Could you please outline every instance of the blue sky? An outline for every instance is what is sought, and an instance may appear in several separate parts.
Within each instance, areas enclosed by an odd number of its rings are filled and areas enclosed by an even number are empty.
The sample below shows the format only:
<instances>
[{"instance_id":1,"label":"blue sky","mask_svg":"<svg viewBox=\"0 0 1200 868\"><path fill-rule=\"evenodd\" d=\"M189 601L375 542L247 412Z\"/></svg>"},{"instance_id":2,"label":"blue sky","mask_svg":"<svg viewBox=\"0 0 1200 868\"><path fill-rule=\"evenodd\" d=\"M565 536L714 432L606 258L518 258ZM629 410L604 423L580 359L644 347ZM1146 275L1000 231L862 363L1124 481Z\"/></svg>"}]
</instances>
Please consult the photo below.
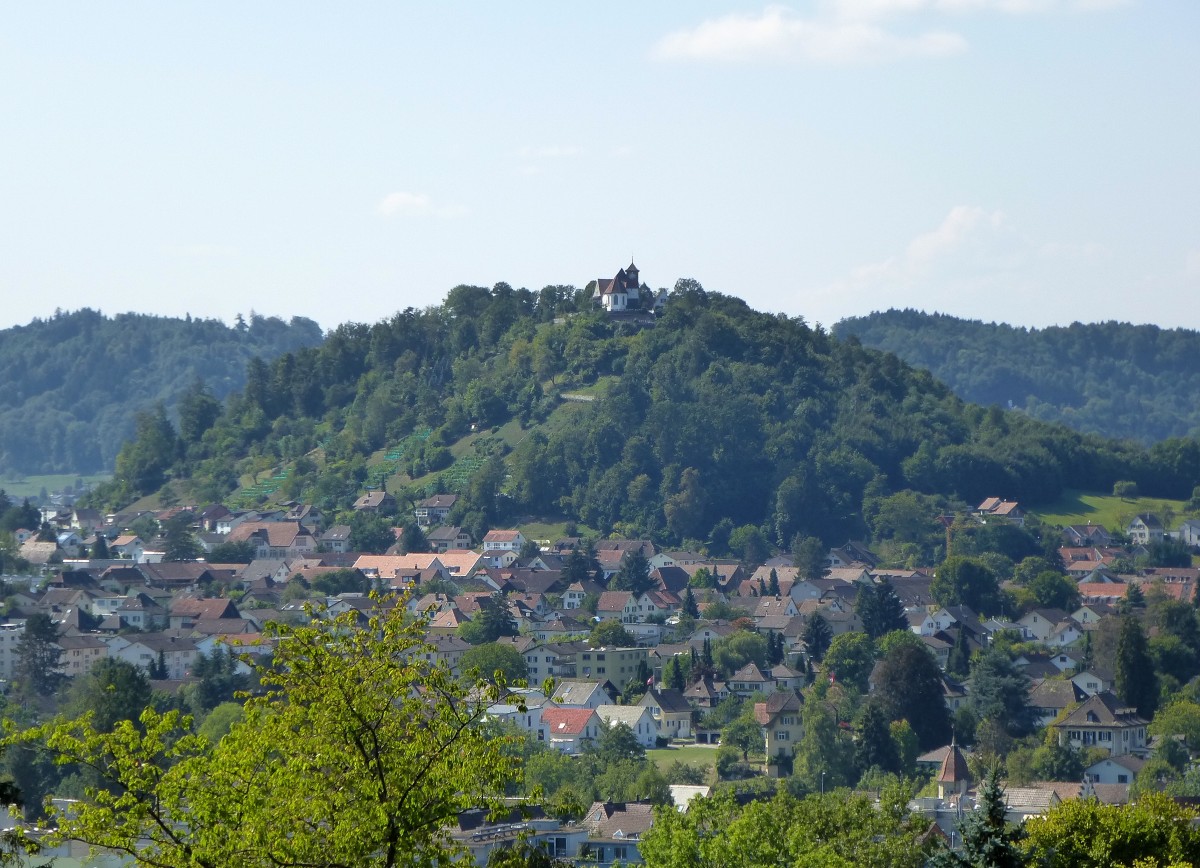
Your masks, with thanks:
<instances>
[{"instance_id":1,"label":"blue sky","mask_svg":"<svg viewBox=\"0 0 1200 868\"><path fill-rule=\"evenodd\" d=\"M582 284L637 259L644 280L658 288L685 276L762 308L825 323L895 305L1031 326L1110 319L1200 328L1200 51L1200 5L1187 0L820 0L783 5L720 3L8 4L0 10L0 233L0 327L80 307L231 319L236 312L372 322L405 307L436 304L458 283Z\"/></svg>"}]
</instances>

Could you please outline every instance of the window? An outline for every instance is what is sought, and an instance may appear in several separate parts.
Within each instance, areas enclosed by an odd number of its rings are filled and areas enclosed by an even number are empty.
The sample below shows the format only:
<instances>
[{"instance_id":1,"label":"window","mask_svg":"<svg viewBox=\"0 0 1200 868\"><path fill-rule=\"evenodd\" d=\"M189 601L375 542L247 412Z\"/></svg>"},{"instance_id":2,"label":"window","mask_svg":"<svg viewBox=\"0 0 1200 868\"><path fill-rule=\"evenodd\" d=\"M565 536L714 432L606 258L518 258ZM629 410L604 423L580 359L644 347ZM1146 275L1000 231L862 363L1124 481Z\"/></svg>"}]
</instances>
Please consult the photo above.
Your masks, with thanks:
<instances>
[{"instance_id":1,"label":"window","mask_svg":"<svg viewBox=\"0 0 1200 868\"><path fill-rule=\"evenodd\" d=\"M1116 781L1120 784L1125 784L1129 783L1128 775L1124 774L1119 774Z\"/></svg>"}]
</instances>

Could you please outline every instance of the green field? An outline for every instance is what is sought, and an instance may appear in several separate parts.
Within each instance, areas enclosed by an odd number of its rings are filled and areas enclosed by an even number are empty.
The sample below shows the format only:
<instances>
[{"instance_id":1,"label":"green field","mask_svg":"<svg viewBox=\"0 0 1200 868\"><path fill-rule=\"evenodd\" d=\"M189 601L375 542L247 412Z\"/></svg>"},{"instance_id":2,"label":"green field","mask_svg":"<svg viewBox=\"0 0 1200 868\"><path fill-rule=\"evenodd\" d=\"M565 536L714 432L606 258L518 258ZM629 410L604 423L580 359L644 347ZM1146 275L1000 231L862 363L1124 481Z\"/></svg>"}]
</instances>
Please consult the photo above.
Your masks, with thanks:
<instances>
[{"instance_id":1,"label":"green field","mask_svg":"<svg viewBox=\"0 0 1200 868\"><path fill-rule=\"evenodd\" d=\"M1093 523L1111 530L1119 530L1123 532L1129 521L1137 514L1151 512L1172 526L1169 516L1180 516L1184 511L1184 501L1153 498L1124 499L1110 495L1092 494L1071 490L1067 490L1059 501L1029 510L1046 523L1062 526Z\"/></svg>"},{"instance_id":2,"label":"green field","mask_svg":"<svg viewBox=\"0 0 1200 868\"><path fill-rule=\"evenodd\" d=\"M64 474L34 475L0 479L0 489L4 489L10 498L38 497L44 487L49 494L58 491L69 485L74 486L77 480L82 479L85 485L92 485L111 479L111 473L86 475Z\"/></svg>"},{"instance_id":3,"label":"green field","mask_svg":"<svg viewBox=\"0 0 1200 868\"><path fill-rule=\"evenodd\" d=\"M649 759L655 762L660 771L664 771L676 761L687 765L700 766L708 770L715 768L717 748L697 745L686 746L647 750L646 754Z\"/></svg>"}]
</instances>

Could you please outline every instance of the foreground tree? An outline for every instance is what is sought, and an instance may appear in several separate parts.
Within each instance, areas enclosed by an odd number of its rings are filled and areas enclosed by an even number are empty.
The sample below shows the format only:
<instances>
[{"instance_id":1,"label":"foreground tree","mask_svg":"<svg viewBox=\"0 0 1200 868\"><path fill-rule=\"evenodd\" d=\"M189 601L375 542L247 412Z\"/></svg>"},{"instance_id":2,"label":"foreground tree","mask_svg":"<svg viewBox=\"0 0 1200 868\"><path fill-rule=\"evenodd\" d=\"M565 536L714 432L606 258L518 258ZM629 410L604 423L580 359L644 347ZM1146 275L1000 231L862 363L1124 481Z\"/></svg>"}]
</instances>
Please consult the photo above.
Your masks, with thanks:
<instances>
[{"instance_id":1,"label":"foreground tree","mask_svg":"<svg viewBox=\"0 0 1200 868\"><path fill-rule=\"evenodd\" d=\"M97 733L90 718L56 722L6 738L6 746L42 743L62 762L92 766L103 784L65 814L51 809L52 842L71 840L128 854L140 864L168 868L222 868L226 866L412 866L445 864L455 853L446 831L458 813L468 808L499 809L504 788L519 778L519 757L476 724L499 688L480 684L472 692L445 668L422 659L433 651L402 606L377 606L362 627L355 611L300 627L273 624L269 634L279 639L273 665L258 670L265 693L247 701L245 716L216 744L190 731L190 720L173 711L163 715L147 707L137 727L125 720L109 734Z\"/></svg>"},{"instance_id":2,"label":"foreground tree","mask_svg":"<svg viewBox=\"0 0 1200 868\"><path fill-rule=\"evenodd\" d=\"M977 809L966 816L958 826L962 837L962 849L957 852L946 849L939 851L929 863L935 868L1021 868L1027 863L1018 843L1023 837L1021 828L1008 824L1006 817L1007 808L1004 791L1000 785L997 772L994 768L980 786Z\"/></svg>"}]
</instances>

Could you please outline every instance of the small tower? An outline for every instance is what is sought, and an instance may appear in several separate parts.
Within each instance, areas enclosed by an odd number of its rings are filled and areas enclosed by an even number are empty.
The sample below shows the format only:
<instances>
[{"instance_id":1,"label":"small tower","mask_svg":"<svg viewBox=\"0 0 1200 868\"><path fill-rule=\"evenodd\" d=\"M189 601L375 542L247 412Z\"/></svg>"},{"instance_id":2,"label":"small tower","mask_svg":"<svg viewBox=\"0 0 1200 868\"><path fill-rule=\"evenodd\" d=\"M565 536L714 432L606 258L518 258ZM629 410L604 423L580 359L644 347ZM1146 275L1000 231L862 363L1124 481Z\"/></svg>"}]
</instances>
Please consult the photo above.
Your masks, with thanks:
<instances>
[{"instance_id":1,"label":"small tower","mask_svg":"<svg viewBox=\"0 0 1200 868\"><path fill-rule=\"evenodd\" d=\"M945 800L949 794L955 794L961 797L966 793L971 781L970 774L965 756L957 746L955 737L952 735L952 741L941 766L937 780L938 784L938 799Z\"/></svg>"}]
</instances>

